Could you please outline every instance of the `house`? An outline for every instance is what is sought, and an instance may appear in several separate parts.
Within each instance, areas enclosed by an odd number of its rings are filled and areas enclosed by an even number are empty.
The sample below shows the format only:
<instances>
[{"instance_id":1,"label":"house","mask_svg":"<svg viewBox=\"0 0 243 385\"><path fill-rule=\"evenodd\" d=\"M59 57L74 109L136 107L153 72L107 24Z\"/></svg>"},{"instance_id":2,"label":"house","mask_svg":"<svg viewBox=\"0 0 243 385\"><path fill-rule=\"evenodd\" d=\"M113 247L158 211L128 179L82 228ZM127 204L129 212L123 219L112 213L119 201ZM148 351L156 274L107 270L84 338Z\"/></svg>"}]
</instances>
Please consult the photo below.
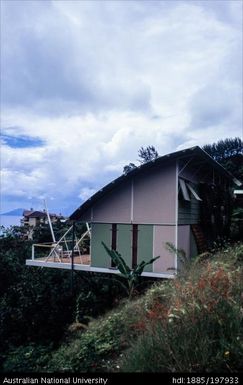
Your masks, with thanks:
<instances>
[{"instance_id":1,"label":"house","mask_svg":"<svg viewBox=\"0 0 243 385\"><path fill-rule=\"evenodd\" d=\"M21 220L21 224L25 226L35 227L40 225L43 224L48 224L48 219L46 211L38 211L31 209L29 210L24 210L23 214L23 218ZM61 214L59 215L52 213L49 214L52 223L54 223L63 218L63 216Z\"/></svg>"},{"instance_id":2,"label":"house","mask_svg":"<svg viewBox=\"0 0 243 385\"><path fill-rule=\"evenodd\" d=\"M25 227L27 232L27 235L28 239L32 239L32 235L33 231L34 228L39 226L48 224L48 218L47 213L44 209L44 211L33 210L32 208L29 210L24 210L23 214L23 218L21 220L21 225ZM52 213L49 214L49 215L51 223L55 223L59 220L63 219L63 217L61 214L59 215Z\"/></svg>"},{"instance_id":3,"label":"house","mask_svg":"<svg viewBox=\"0 0 243 385\"><path fill-rule=\"evenodd\" d=\"M32 260L27 260L27 265L57 267L111 273L117 272L101 243L105 242L107 246L118 251L132 268L142 260L146 261L156 256L161 256L153 264L146 266L143 275L157 278L173 277L174 273L180 266L180 260L177 253L167 250L167 242L173 244L176 249L183 249L188 259L206 250L214 240L227 234L229 230L230 198L232 184L242 184L198 146L166 155L144 164L119 177L100 190L78 208L70 217L73 222L79 221L87 224L91 236L89 253L85 261L74 259L65 261L61 258L55 263L53 259L37 260L32 256Z\"/></svg>"}]
</instances>

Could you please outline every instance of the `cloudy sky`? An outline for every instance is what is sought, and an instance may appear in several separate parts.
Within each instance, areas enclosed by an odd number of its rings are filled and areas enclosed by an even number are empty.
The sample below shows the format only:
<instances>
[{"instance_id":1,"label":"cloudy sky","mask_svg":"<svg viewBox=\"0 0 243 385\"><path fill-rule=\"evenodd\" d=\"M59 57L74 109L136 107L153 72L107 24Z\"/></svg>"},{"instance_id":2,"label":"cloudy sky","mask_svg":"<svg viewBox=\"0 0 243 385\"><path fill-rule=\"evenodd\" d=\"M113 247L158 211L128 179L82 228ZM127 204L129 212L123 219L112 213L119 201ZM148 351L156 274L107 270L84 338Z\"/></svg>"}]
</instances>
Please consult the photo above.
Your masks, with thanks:
<instances>
[{"instance_id":1,"label":"cloudy sky","mask_svg":"<svg viewBox=\"0 0 243 385\"><path fill-rule=\"evenodd\" d=\"M1 69L2 181L1 185L2 203L2 212L19 207L43 208L42 198L47 198L50 209L69 213L92 193L121 173L126 163L137 162L137 151L141 146L154 145L160 155L196 145L202 145L228 137L242 136L242 0L115 1L43 0L1 0Z\"/></svg>"}]
</instances>

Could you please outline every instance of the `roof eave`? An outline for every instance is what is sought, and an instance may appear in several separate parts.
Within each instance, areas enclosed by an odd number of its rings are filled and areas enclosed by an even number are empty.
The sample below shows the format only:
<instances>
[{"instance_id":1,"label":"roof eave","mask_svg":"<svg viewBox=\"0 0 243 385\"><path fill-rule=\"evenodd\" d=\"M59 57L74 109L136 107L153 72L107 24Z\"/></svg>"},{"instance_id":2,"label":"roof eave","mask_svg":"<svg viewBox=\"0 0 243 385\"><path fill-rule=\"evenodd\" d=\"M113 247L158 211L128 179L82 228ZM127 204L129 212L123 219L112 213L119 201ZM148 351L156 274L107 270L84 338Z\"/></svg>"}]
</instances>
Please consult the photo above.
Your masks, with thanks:
<instances>
[{"instance_id":1,"label":"roof eave","mask_svg":"<svg viewBox=\"0 0 243 385\"><path fill-rule=\"evenodd\" d=\"M91 202L95 203L99 199L108 192L112 190L116 185L120 183L124 180L129 180L142 170L146 170L155 165L166 161L166 160L170 160L182 158L194 153L202 156L215 167L223 174L229 179L233 181L237 186L241 186L243 184L230 173L220 164L216 161L206 152L198 146L197 146L186 149L178 151L173 153L162 156L153 161L143 164L135 168L126 174L120 176L108 184L98 191L91 197L81 205L78 209L73 212L69 218L71 220L78 220L83 213L88 210L92 206Z\"/></svg>"}]
</instances>

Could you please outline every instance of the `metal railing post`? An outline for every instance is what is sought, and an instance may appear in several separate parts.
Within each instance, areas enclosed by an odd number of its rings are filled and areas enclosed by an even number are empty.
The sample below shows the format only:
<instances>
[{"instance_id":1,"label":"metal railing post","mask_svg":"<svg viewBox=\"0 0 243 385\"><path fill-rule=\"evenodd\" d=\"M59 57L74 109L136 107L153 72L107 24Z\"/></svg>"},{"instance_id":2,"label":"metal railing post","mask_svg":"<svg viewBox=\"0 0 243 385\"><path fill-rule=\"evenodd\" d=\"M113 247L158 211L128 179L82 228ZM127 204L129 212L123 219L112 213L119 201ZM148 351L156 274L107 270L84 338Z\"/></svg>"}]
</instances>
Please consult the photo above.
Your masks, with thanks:
<instances>
[{"instance_id":1,"label":"metal railing post","mask_svg":"<svg viewBox=\"0 0 243 385\"><path fill-rule=\"evenodd\" d=\"M75 240L75 222L73 222L72 235L72 245L71 262L71 293L73 293L73 278L74 262L74 256Z\"/></svg>"},{"instance_id":2,"label":"metal railing post","mask_svg":"<svg viewBox=\"0 0 243 385\"><path fill-rule=\"evenodd\" d=\"M34 260L34 243L32 246L32 260Z\"/></svg>"}]
</instances>

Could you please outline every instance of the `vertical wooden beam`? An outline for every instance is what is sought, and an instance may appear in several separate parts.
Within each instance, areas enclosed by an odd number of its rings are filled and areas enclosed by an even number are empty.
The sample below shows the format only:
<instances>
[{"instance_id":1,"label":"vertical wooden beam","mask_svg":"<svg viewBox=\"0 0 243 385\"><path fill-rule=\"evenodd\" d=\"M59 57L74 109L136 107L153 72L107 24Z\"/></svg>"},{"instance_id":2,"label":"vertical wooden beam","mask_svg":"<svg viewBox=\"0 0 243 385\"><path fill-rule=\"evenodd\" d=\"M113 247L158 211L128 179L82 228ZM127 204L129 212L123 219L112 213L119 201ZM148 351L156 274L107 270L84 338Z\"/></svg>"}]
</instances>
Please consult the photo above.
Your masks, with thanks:
<instances>
[{"instance_id":1,"label":"vertical wooden beam","mask_svg":"<svg viewBox=\"0 0 243 385\"><path fill-rule=\"evenodd\" d=\"M137 265L137 258L138 240L138 226L137 224L133 224L132 227L132 268L135 268Z\"/></svg>"},{"instance_id":2,"label":"vertical wooden beam","mask_svg":"<svg viewBox=\"0 0 243 385\"><path fill-rule=\"evenodd\" d=\"M131 223L133 223L134 217L134 182L132 178L131 183L131 216L130 220L131 218Z\"/></svg>"},{"instance_id":3,"label":"vertical wooden beam","mask_svg":"<svg viewBox=\"0 0 243 385\"><path fill-rule=\"evenodd\" d=\"M117 224L112 224L112 234L111 245L111 249L116 251L117 247ZM115 264L113 260L111 260L111 267L115 267Z\"/></svg>"},{"instance_id":4,"label":"vertical wooden beam","mask_svg":"<svg viewBox=\"0 0 243 385\"><path fill-rule=\"evenodd\" d=\"M176 163L175 168L176 166L175 173L175 248L178 249L178 198L178 181L179 167L179 163L177 159L176 161ZM177 272L178 264L177 253L175 253L174 260L174 267L176 272Z\"/></svg>"}]
</instances>

